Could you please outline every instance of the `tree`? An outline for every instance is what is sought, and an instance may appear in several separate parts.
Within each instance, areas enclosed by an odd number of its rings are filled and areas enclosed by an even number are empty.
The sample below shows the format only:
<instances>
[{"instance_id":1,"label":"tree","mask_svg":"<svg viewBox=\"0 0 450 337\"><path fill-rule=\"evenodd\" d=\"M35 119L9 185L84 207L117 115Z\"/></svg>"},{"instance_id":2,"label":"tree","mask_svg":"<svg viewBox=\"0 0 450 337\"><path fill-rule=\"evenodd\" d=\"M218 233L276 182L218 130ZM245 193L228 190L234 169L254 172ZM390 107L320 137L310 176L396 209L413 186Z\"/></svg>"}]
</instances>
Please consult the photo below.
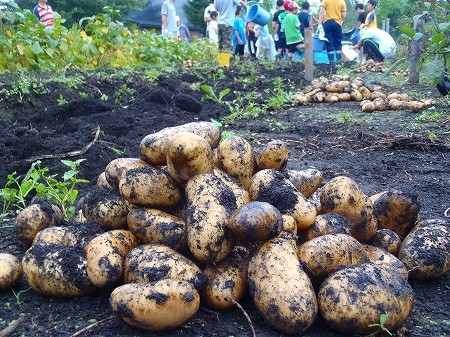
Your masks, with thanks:
<instances>
[{"instance_id":1,"label":"tree","mask_svg":"<svg viewBox=\"0 0 450 337\"><path fill-rule=\"evenodd\" d=\"M204 22L204 12L205 8L210 4L209 0L189 0L183 7L183 9L189 21L193 26L198 27L202 27L203 29L202 30L206 29L206 25Z\"/></svg>"}]
</instances>

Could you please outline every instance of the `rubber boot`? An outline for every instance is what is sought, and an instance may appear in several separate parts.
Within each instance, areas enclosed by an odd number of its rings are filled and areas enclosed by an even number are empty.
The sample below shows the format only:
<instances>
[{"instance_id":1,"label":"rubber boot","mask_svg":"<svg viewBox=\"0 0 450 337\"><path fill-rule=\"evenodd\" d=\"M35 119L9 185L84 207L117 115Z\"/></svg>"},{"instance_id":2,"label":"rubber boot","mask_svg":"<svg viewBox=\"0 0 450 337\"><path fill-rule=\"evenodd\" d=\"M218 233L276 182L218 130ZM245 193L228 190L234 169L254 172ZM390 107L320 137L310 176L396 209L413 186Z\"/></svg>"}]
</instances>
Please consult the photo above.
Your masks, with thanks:
<instances>
[{"instance_id":1,"label":"rubber boot","mask_svg":"<svg viewBox=\"0 0 450 337\"><path fill-rule=\"evenodd\" d=\"M334 55L334 51L330 52L328 52L328 57L330 64L335 63Z\"/></svg>"}]
</instances>

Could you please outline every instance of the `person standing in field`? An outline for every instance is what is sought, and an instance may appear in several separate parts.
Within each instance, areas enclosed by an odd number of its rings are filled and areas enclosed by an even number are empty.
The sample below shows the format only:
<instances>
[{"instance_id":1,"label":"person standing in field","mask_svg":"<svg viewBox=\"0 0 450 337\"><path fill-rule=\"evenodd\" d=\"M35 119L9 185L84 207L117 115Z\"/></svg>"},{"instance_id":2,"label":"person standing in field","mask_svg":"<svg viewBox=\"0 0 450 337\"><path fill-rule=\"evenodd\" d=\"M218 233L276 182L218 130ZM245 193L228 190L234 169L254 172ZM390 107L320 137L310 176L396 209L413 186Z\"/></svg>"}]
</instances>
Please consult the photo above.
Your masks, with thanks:
<instances>
[{"instance_id":1,"label":"person standing in field","mask_svg":"<svg viewBox=\"0 0 450 337\"><path fill-rule=\"evenodd\" d=\"M377 5L377 1L375 0L368 0L367 5L367 10L368 10L366 18L364 24L364 28L368 29L373 28L377 28L377 20L376 16L375 9Z\"/></svg>"},{"instance_id":2,"label":"person standing in field","mask_svg":"<svg viewBox=\"0 0 450 337\"><path fill-rule=\"evenodd\" d=\"M273 16L272 21L272 26L274 34L275 47L277 51L277 53L276 58L280 58L282 57L284 52L288 53L287 52L286 47L286 42L284 32L280 32L281 24L280 26L281 19L284 19L285 13L284 4L284 0L277 0L277 9ZM282 18L279 18L281 14ZM281 34L281 39L280 37Z\"/></svg>"},{"instance_id":3,"label":"person standing in field","mask_svg":"<svg viewBox=\"0 0 450 337\"><path fill-rule=\"evenodd\" d=\"M190 31L188 27L183 23L181 21L179 16L176 16L176 20L178 27L178 38L182 41L186 43L189 43L190 33Z\"/></svg>"},{"instance_id":4,"label":"person standing in field","mask_svg":"<svg viewBox=\"0 0 450 337\"><path fill-rule=\"evenodd\" d=\"M240 60L243 61L244 59L244 55L246 42L245 23L243 17L243 11L241 6L237 6L235 13L235 18L233 27L233 31L232 40L234 48L234 56L239 55Z\"/></svg>"},{"instance_id":5,"label":"person standing in field","mask_svg":"<svg viewBox=\"0 0 450 337\"><path fill-rule=\"evenodd\" d=\"M309 2L306 1L302 3L302 10L296 15L299 19L301 25L300 27L300 31L303 37L305 36L305 28L309 28L313 31L313 22L312 17L310 13L310 6Z\"/></svg>"},{"instance_id":6,"label":"person standing in field","mask_svg":"<svg viewBox=\"0 0 450 337\"><path fill-rule=\"evenodd\" d=\"M232 39L236 8L240 6L244 8L247 8L246 2L242 0L215 0L214 3L216 10L219 14L218 21L219 50L219 52L223 51L227 52L231 52L233 50Z\"/></svg>"},{"instance_id":7,"label":"person standing in field","mask_svg":"<svg viewBox=\"0 0 450 337\"><path fill-rule=\"evenodd\" d=\"M362 26L365 22L367 14L364 10L364 4L362 3L357 3L355 7L355 9L358 14L357 23L353 33L350 39L355 45L359 40L360 36L360 30Z\"/></svg>"},{"instance_id":8,"label":"person standing in field","mask_svg":"<svg viewBox=\"0 0 450 337\"><path fill-rule=\"evenodd\" d=\"M217 11L212 11L210 14L211 20L209 21L209 25L208 29L209 29L208 35L209 37L209 41L215 45L217 48L218 46L219 41L218 32L218 26L217 22L218 18L218 14Z\"/></svg>"},{"instance_id":9,"label":"person standing in field","mask_svg":"<svg viewBox=\"0 0 450 337\"><path fill-rule=\"evenodd\" d=\"M162 3L161 9L161 13L162 27L161 34L166 37L177 38L178 30L176 19L176 9L174 5L175 0L167 0Z\"/></svg>"},{"instance_id":10,"label":"person standing in field","mask_svg":"<svg viewBox=\"0 0 450 337\"><path fill-rule=\"evenodd\" d=\"M292 59L294 53L298 51L304 47L302 34L300 32L300 22L297 16L297 8L295 3L289 1L285 3L286 15L283 22L285 30L286 38L286 44L288 51L288 58Z\"/></svg>"},{"instance_id":11,"label":"person standing in field","mask_svg":"<svg viewBox=\"0 0 450 337\"><path fill-rule=\"evenodd\" d=\"M209 37L209 25L211 20L211 13L214 11L216 11L216 9L214 6L214 0L210 0L210 4L205 8L204 13L204 21L206 24L206 33L205 35L208 39Z\"/></svg>"},{"instance_id":12,"label":"person standing in field","mask_svg":"<svg viewBox=\"0 0 450 337\"><path fill-rule=\"evenodd\" d=\"M328 56L330 63L335 63L334 55L336 54L336 61L340 63L342 55L342 26L343 22L346 17L347 8L344 0L323 0L320 9L318 23L318 30L323 29L327 40L326 45Z\"/></svg>"},{"instance_id":13,"label":"person standing in field","mask_svg":"<svg viewBox=\"0 0 450 337\"><path fill-rule=\"evenodd\" d=\"M50 27L53 26L54 16L53 11L50 5L47 4L48 0L39 0L33 10L33 14L37 17L40 23L46 27Z\"/></svg>"}]
</instances>

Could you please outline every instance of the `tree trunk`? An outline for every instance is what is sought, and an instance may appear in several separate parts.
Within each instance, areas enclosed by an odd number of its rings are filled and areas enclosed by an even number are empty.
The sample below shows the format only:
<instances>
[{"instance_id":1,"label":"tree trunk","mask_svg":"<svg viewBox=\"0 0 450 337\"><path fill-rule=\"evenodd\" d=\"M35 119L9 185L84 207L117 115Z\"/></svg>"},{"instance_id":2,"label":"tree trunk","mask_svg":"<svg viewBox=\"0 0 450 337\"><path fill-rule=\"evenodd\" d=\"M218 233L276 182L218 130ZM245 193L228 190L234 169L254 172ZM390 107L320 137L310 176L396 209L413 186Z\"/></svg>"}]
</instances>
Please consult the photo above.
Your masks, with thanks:
<instances>
[{"instance_id":1,"label":"tree trunk","mask_svg":"<svg viewBox=\"0 0 450 337\"><path fill-rule=\"evenodd\" d=\"M414 28L417 33L422 33L422 37L418 39L414 39L411 49L411 54L409 70L409 80L408 78L409 83L419 83L419 73L417 65L419 60L421 51L423 50L425 38L424 35L425 34L424 27L424 23L422 19L416 19L414 22Z\"/></svg>"}]
</instances>

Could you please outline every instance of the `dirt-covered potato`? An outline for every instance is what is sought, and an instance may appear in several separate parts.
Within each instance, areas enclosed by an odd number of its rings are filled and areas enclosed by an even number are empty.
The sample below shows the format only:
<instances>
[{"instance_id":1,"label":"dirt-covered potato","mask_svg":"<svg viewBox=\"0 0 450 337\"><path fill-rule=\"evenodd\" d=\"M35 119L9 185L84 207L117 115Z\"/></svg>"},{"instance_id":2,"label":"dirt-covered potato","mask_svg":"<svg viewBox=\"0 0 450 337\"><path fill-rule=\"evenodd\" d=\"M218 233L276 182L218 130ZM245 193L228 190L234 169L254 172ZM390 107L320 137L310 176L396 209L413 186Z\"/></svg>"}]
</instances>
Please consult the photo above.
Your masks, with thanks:
<instances>
[{"instance_id":1,"label":"dirt-covered potato","mask_svg":"<svg viewBox=\"0 0 450 337\"><path fill-rule=\"evenodd\" d=\"M96 223L105 230L125 228L127 216L129 209L129 204L123 197L116 192L98 188L90 191L84 196L82 205L81 206L85 217L88 221L92 221Z\"/></svg>"},{"instance_id":2,"label":"dirt-covered potato","mask_svg":"<svg viewBox=\"0 0 450 337\"><path fill-rule=\"evenodd\" d=\"M151 284L126 284L118 287L110 294L110 304L114 312L127 324L147 330L156 331L170 330L181 325L194 315L198 310L200 303L200 297L196 289L188 282L175 279L164 279Z\"/></svg>"},{"instance_id":3,"label":"dirt-covered potato","mask_svg":"<svg viewBox=\"0 0 450 337\"><path fill-rule=\"evenodd\" d=\"M379 229L372 238L370 244L374 246L382 248L386 250L395 256L397 256L400 249L402 240L401 240L400 236L393 231L389 229Z\"/></svg>"},{"instance_id":4,"label":"dirt-covered potato","mask_svg":"<svg viewBox=\"0 0 450 337\"><path fill-rule=\"evenodd\" d=\"M295 186L295 188L305 196L305 198L309 198L322 184L322 174L319 170L313 169L307 169L303 170L287 170L288 174L288 178L291 183Z\"/></svg>"},{"instance_id":5,"label":"dirt-covered potato","mask_svg":"<svg viewBox=\"0 0 450 337\"><path fill-rule=\"evenodd\" d=\"M100 188L111 190L114 190L114 188L110 185L106 179L106 175L105 172L102 172L98 177L96 181L96 185L99 189Z\"/></svg>"},{"instance_id":6,"label":"dirt-covered potato","mask_svg":"<svg viewBox=\"0 0 450 337\"><path fill-rule=\"evenodd\" d=\"M167 150L167 167L169 174L180 186L184 186L190 178L197 174L204 173L209 173L213 172L213 155L211 147L206 139L193 133L187 132L178 132L168 141Z\"/></svg>"},{"instance_id":7,"label":"dirt-covered potato","mask_svg":"<svg viewBox=\"0 0 450 337\"><path fill-rule=\"evenodd\" d=\"M239 302L247 289L247 278L249 258L249 252L247 248L240 246L235 246L230 254L224 259L215 264L210 264L205 267L204 272L208 280L205 288L201 294L202 299L209 307L220 309L225 309L233 307L235 304L228 300L229 299Z\"/></svg>"},{"instance_id":8,"label":"dirt-covered potato","mask_svg":"<svg viewBox=\"0 0 450 337\"><path fill-rule=\"evenodd\" d=\"M165 245L179 251L184 251L188 249L187 240L187 233L185 221L178 217L159 210L147 208L137 208L131 210L128 214L127 221L129 230L132 232L141 243L156 243Z\"/></svg>"},{"instance_id":9,"label":"dirt-covered potato","mask_svg":"<svg viewBox=\"0 0 450 337\"><path fill-rule=\"evenodd\" d=\"M189 180L186 186L186 196L188 205L186 213L187 236L189 248L192 254L200 261L210 263L214 263L219 261L228 255L234 247L236 239L233 233L228 227L231 215L237 208L236 197L232 190L214 174L199 174Z\"/></svg>"},{"instance_id":10,"label":"dirt-covered potato","mask_svg":"<svg viewBox=\"0 0 450 337\"><path fill-rule=\"evenodd\" d=\"M342 81L335 81L327 85L325 89L327 92L340 93L345 92L343 91L351 87L351 82L349 81L340 80Z\"/></svg>"},{"instance_id":11,"label":"dirt-covered potato","mask_svg":"<svg viewBox=\"0 0 450 337\"><path fill-rule=\"evenodd\" d=\"M292 334L301 334L312 325L317 315L318 309L316 296L310 279L302 269L297 257L295 240L281 235L262 244L250 259L248 273L249 291L258 311L271 326L285 333Z\"/></svg>"},{"instance_id":12,"label":"dirt-covered potato","mask_svg":"<svg viewBox=\"0 0 450 337\"><path fill-rule=\"evenodd\" d=\"M198 290L204 289L207 280L205 275L199 267L191 260L172 249L166 246L158 244L145 244L137 247L130 251L125 260L124 275L124 281L127 283L149 283L168 278L177 279L189 282Z\"/></svg>"},{"instance_id":13,"label":"dirt-covered potato","mask_svg":"<svg viewBox=\"0 0 450 337\"><path fill-rule=\"evenodd\" d=\"M166 164L167 146L172 136L179 132L190 132L202 137L207 140L211 148L216 148L220 140L221 135L219 128L212 123L203 121L199 122L194 122L172 127L168 127L163 129L158 132L145 136L140 143L141 159L155 166L161 166Z\"/></svg>"},{"instance_id":14,"label":"dirt-covered potato","mask_svg":"<svg viewBox=\"0 0 450 337\"><path fill-rule=\"evenodd\" d=\"M181 192L179 187L166 171L158 168L148 167L142 167L128 170L120 181L119 186L120 194L130 203L137 206L160 208L158 207L169 208L174 206L181 200Z\"/></svg>"},{"instance_id":15,"label":"dirt-covered potato","mask_svg":"<svg viewBox=\"0 0 450 337\"><path fill-rule=\"evenodd\" d=\"M282 222L281 214L277 208L266 202L253 201L246 204L232 213L228 227L235 234L236 238L242 242L255 241L265 241L279 234L281 230Z\"/></svg>"},{"instance_id":16,"label":"dirt-covered potato","mask_svg":"<svg viewBox=\"0 0 450 337\"><path fill-rule=\"evenodd\" d=\"M349 266L360 263L369 262L368 258L361 244L356 239L349 235L345 234L327 234L312 239L304 243L298 247L297 254L302 267L309 276L315 280L320 280L324 278L329 274L338 268L344 266Z\"/></svg>"},{"instance_id":17,"label":"dirt-covered potato","mask_svg":"<svg viewBox=\"0 0 450 337\"><path fill-rule=\"evenodd\" d=\"M424 279L435 278L447 273L450 269L450 224L447 219L434 219L422 220L405 238L402 242L398 256L399 260L403 262L408 270L410 278L419 279Z\"/></svg>"},{"instance_id":18,"label":"dirt-covered potato","mask_svg":"<svg viewBox=\"0 0 450 337\"><path fill-rule=\"evenodd\" d=\"M0 291L6 290L12 288L21 280L23 273L21 262L19 258L12 254L8 253L0 253Z\"/></svg>"},{"instance_id":19,"label":"dirt-covered potato","mask_svg":"<svg viewBox=\"0 0 450 337\"><path fill-rule=\"evenodd\" d=\"M341 332L352 335L368 335L375 332L379 329L380 318L382 314L388 314L384 327L390 331L392 331L406 320L414 306L414 292L408 282L397 273L370 263L364 263L348 267L344 267L333 273L324 281L320 287L318 295L319 310L326 323ZM371 327L372 323L376 325Z\"/></svg>"},{"instance_id":20,"label":"dirt-covered potato","mask_svg":"<svg viewBox=\"0 0 450 337\"><path fill-rule=\"evenodd\" d=\"M225 139L218 145L217 167L238 180L243 187L248 190L252 177L256 170L256 166L255 159L252 147L248 141L241 137L237 136L232 136Z\"/></svg>"},{"instance_id":21,"label":"dirt-covered potato","mask_svg":"<svg viewBox=\"0 0 450 337\"><path fill-rule=\"evenodd\" d=\"M371 197L373 204L373 213L376 218L380 229L390 229L403 238L405 237L418 220L418 216L420 211L420 204L417 198L417 195L412 193L407 193L393 189L391 189Z\"/></svg>"},{"instance_id":22,"label":"dirt-covered potato","mask_svg":"<svg viewBox=\"0 0 450 337\"><path fill-rule=\"evenodd\" d=\"M240 183L238 182L236 178L232 177L223 171L216 168L214 168L214 174L226 185L232 190L236 197L236 201L237 207L240 207L249 202L250 202L250 197L248 191L244 189Z\"/></svg>"},{"instance_id":23,"label":"dirt-covered potato","mask_svg":"<svg viewBox=\"0 0 450 337\"><path fill-rule=\"evenodd\" d=\"M297 226L295 219L291 216L290 215L282 214L282 220L281 231L279 232L284 232L292 234L293 236L297 236L298 231Z\"/></svg>"},{"instance_id":24,"label":"dirt-covered potato","mask_svg":"<svg viewBox=\"0 0 450 337\"><path fill-rule=\"evenodd\" d=\"M117 284L122 279L124 267L124 261L126 256L132 249L136 247L138 243L136 238L129 230L113 230L104 233L94 238L86 247L87 273L89 278L94 285L101 288Z\"/></svg>"},{"instance_id":25,"label":"dirt-covered potato","mask_svg":"<svg viewBox=\"0 0 450 337\"><path fill-rule=\"evenodd\" d=\"M38 202L34 203L20 211L15 220L15 232L18 239L27 246L31 245L35 237L40 230L53 226L57 226L63 224L63 217L61 209L57 205L50 201L44 200L39 200Z\"/></svg>"},{"instance_id":26,"label":"dirt-covered potato","mask_svg":"<svg viewBox=\"0 0 450 337\"><path fill-rule=\"evenodd\" d=\"M399 273L406 281L408 278L408 271L403 263L395 256L382 248L366 244L362 245L371 263L375 264L379 266L384 267Z\"/></svg>"},{"instance_id":27,"label":"dirt-covered potato","mask_svg":"<svg viewBox=\"0 0 450 337\"><path fill-rule=\"evenodd\" d=\"M256 201L267 202L273 205L283 214L291 215L296 221L298 230L300 231L309 227L314 223L316 215L316 210L314 206L306 200L302 193L301 194L289 180L286 172L270 169L257 172L252 179L249 191L251 200Z\"/></svg>"},{"instance_id":28,"label":"dirt-covered potato","mask_svg":"<svg viewBox=\"0 0 450 337\"><path fill-rule=\"evenodd\" d=\"M301 232L301 236L304 242L320 236L328 234L344 234L351 235L351 225L348 219L340 215L332 213L326 213L317 215L314 224L310 227Z\"/></svg>"},{"instance_id":29,"label":"dirt-covered potato","mask_svg":"<svg viewBox=\"0 0 450 337\"><path fill-rule=\"evenodd\" d=\"M256 160L257 170L268 169L272 169L281 170L285 168L287 164L289 155L288 148L286 142L279 140L272 140L260 149L256 151L255 158Z\"/></svg>"},{"instance_id":30,"label":"dirt-covered potato","mask_svg":"<svg viewBox=\"0 0 450 337\"><path fill-rule=\"evenodd\" d=\"M321 213L335 213L343 216L347 218L352 226L352 234L359 242L369 242L378 229L377 222L373 214L373 205L371 199L365 194L354 180L345 176L339 176L332 179L323 186L320 191L320 195Z\"/></svg>"},{"instance_id":31,"label":"dirt-covered potato","mask_svg":"<svg viewBox=\"0 0 450 337\"><path fill-rule=\"evenodd\" d=\"M122 178L127 171L134 168L143 167L149 166L149 164L142 160L138 158L116 158L107 164L104 173L106 181L114 190L119 191L119 183Z\"/></svg>"},{"instance_id":32,"label":"dirt-covered potato","mask_svg":"<svg viewBox=\"0 0 450 337\"><path fill-rule=\"evenodd\" d=\"M58 297L69 298L81 296L91 293L96 289L88 277L87 272L87 265L85 252L83 248L79 246L64 246L52 244L40 244L31 246L25 253L22 259L22 264L23 272L31 288L41 294L52 297Z\"/></svg>"}]
</instances>

